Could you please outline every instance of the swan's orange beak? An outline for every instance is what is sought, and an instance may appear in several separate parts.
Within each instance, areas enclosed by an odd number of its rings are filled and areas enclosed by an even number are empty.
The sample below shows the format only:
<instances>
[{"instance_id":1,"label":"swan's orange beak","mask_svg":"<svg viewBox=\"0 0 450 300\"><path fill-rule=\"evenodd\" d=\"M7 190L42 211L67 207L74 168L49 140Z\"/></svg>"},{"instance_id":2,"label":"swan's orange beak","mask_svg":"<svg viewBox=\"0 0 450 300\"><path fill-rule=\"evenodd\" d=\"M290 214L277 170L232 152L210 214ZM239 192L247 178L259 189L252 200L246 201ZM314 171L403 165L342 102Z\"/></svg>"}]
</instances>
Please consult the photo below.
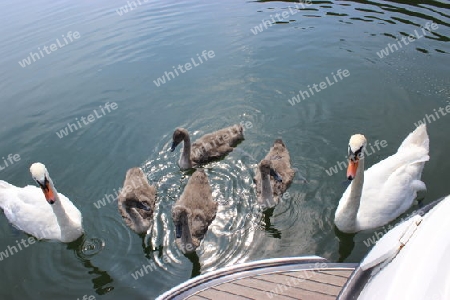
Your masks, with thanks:
<instances>
[{"instance_id":1,"label":"swan's orange beak","mask_svg":"<svg viewBox=\"0 0 450 300\"><path fill-rule=\"evenodd\" d=\"M49 204L54 204L55 200L55 197L53 192L48 181L45 184L45 186L41 187L43 192L46 199Z\"/></svg>"},{"instance_id":2,"label":"swan's orange beak","mask_svg":"<svg viewBox=\"0 0 450 300\"><path fill-rule=\"evenodd\" d=\"M347 172L347 179L349 180L353 180L355 178L357 169L358 167L358 160L355 160L349 159L348 167Z\"/></svg>"}]
</instances>

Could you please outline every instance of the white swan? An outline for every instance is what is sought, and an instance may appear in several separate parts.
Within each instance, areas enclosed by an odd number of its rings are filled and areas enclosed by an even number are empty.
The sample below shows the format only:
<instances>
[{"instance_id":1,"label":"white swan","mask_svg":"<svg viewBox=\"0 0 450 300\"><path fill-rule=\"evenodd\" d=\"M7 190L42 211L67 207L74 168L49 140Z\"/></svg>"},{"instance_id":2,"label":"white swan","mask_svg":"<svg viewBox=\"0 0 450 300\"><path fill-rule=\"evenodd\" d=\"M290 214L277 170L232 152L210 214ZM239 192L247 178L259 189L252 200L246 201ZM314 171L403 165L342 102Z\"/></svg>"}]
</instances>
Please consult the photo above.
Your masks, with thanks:
<instances>
[{"instance_id":1,"label":"white swan","mask_svg":"<svg viewBox=\"0 0 450 300\"><path fill-rule=\"evenodd\" d=\"M45 166L41 163L34 163L30 168L31 175L40 187L40 189L34 186L27 186L23 188L19 188L4 181L0 180L0 205L9 221L17 228L39 239L47 239L58 240L62 242L71 242L80 237L83 233L81 212L77 209L69 199L62 194L57 192Z\"/></svg>"},{"instance_id":2,"label":"white swan","mask_svg":"<svg viewBox=\"0 0 450 300\"><path fill-rule=\"evenodd\" d=\"M382 226L391 221L407 210L412 204L417 195L418 191L427 189L425 185L420 179L425 162L429 160L429 141L425 124L423 124L410 133L400 146L395 154L379 162L364 172L364 152L367 142L364 136L360 134L352 135L349 144L349 162L347 174L348 179L353 181L343 194L335 214L335 226L343 232L352 233Z\"/></svg>"}]
</instances>

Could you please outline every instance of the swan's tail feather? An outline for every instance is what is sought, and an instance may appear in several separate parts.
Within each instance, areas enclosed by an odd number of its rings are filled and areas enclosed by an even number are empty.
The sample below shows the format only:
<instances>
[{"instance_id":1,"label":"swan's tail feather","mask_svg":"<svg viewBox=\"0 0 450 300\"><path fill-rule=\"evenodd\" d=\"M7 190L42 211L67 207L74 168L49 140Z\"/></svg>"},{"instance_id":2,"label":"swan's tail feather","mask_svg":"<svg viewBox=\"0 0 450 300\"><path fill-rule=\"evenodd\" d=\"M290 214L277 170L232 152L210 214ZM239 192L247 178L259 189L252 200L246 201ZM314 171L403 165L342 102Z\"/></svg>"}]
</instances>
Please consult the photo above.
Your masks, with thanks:
<instances>
[{"instance_id":1,"label":"swan's tail feather","mask_svg":"<svg viewBox=\"0 0 450 300\"><path fill-rule=\"evenodd\" d=\"M415 130L408 135L402 143L397 151L401 151L403 149L407 149L413 146L419 147L425 149L428 154L429 148L429 138L426 129L426 124L421 124L423 125L418 126Z\"/></svg>"},{"instance_id":2,"label":"swan's tail feather","mask_svg":"<svg viewBox=\"0 0 450 300\"><path fill-rule=\"evenodd\" d=\"M418 191L425 191L427 190L426 186L424 182L420 180L413 180L411 183L411 188L417 192Z\"/></svg>"}]
</instances>

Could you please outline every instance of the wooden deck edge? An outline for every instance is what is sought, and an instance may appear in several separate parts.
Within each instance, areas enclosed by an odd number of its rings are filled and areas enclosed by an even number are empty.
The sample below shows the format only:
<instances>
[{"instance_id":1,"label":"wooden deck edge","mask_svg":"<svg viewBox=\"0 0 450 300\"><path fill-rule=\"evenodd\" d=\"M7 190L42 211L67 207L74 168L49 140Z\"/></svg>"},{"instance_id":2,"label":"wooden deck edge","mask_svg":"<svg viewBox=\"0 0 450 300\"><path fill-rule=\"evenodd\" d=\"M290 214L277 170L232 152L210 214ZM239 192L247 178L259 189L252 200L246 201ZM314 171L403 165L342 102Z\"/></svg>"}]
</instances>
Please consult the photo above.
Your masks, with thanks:
<instances>
[{"instance_id":1,"label":"wooden deck edge","mask_svg":"<svg viewBox=\"0 0 450 300\"><path fill-rule=\"evenodd\" d=\"M173 288L157 298L157 300L179 299L183 299L188 296L216 285L242 278L260 274L268 274L283 271L306 270L354 270L359 264L337 263L330 263L324 258L317 256L306 256L304 257L295 257L268 259L252 262L240 264L233 266L227 267L207 273L191 279ZM326 263L326 268L318 268L316 263Z\"/></svg>"}]
</instances>

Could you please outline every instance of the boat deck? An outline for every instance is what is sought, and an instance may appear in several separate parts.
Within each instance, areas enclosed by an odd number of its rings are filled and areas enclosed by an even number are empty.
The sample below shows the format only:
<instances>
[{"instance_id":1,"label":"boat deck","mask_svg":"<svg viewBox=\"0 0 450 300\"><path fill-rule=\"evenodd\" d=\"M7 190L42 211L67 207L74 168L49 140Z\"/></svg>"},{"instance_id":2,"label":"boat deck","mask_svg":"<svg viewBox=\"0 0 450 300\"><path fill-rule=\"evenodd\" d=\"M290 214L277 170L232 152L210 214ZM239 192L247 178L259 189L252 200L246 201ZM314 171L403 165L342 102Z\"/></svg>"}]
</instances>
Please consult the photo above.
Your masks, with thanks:
<instances>
[{"instance_id":1,"label":"boat deck","mask_svg":"<svg viewBox=\"0 0 450 300\"><path fill-rule=\"evenodd\" d=\"M167 292L157 299L178 299L201 300L209 299L213 300L222 299L252 299L256 300L265 299L273 299L290 300L295 299L320 300L324 299L328 300L335 299L358 264L344 264L330 263L322 258L314 256L312 257L272 259L260 261L229 267L199 276Z\"/></svg>"}]
</instances>

